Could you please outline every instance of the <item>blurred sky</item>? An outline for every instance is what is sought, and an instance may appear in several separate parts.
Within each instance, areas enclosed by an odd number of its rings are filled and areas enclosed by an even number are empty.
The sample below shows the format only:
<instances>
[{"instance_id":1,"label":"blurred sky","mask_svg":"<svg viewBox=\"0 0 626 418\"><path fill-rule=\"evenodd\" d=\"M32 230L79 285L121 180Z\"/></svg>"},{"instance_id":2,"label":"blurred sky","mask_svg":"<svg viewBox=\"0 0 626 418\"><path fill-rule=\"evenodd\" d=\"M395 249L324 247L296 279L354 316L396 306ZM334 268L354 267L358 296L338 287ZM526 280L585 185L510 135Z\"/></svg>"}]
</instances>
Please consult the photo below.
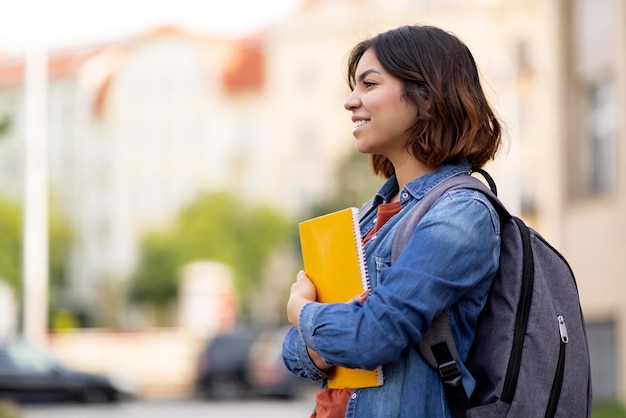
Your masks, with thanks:
<instances>
[{"instance_id":1,"label":"blurred sky","mask_svg":"<svg viewBox=\"0 0 626 418\"><path fill-rule=\"evenodd\" d=\"M113 40L135 35L163 24L172 24L194 31L238 36L253 32L262 28L293 13L304 0L86 0L0 0L0 52L21 53L35 41L50 49L55 49Z\"/></svg>"}]
</instances>

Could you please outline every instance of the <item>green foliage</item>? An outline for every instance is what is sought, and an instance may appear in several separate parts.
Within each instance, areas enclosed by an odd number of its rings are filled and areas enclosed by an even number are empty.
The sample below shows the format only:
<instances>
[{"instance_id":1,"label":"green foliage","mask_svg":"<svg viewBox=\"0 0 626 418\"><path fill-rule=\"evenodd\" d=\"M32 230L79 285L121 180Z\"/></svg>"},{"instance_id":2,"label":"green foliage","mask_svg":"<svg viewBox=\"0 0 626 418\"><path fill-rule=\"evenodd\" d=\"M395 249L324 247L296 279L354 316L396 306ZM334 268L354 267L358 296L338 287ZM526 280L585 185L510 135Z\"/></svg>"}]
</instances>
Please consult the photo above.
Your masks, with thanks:
<instances>
[{"instance_id":1,"label":"green foliage","mask_svg":"<svg viewBox=\"0 0 626 418\"><path fill-rule=\"evenodd\" d=\"M594 404L592 410L592 416L595 418L626 418L626 409L622 406L618 404Z\"/></svg>"},{"instance_id":2,"label":"green foliage","mask_svg":"<svg viewBox=\"0 0 626 418\"><path fill-rule=\"evenodd\" d=\"M202 196L182 211L173 229L168 231L153 232L145 236L142 245L142 253L139 266L130 282L130 299L136 303L145 303L165 307L177 298L178 269L186 263L199 260L209 260L225 263L233 269L236 288L243 302L261 279L262 270L266 262L275 250L287 241L292 223L274 209L265 206L247 204L226 193L210 193Z\"/></svg>"},{"instance_id":3,"label":"green foliage","mask_svg":"<svg viewBox=\"0 0 626 418\"><path fill-rule=\"evenodd\" d=\"M284 244L299 248L296 222L288 219L272 208L261 205L248 205L227 192L205 194L183 210L171 230L153 232L145 236L142 243L142 253L138 268L130 281L129 294L131 302L165 308L177 299L178 269L186 263L201 260L209 260L225 263L233 268L235 285L245 310L248 297L260 282L263 268L271 255ZM303 216L310 217L351 206L357 206L373 196L380 186L382 180L372 175L369 166L369 156L354 151L338 166L336 191L330 198L320 202Z\"/></svg>"},{"instance_id":4,"label":"green foliage","mask_svg":"<svg viewBox=\"0 0 626 418\"><path fill-rule=\"evenodd\" d=\"M1 138L10 131L11 127L11 120L9 116L8 115L4 115L0 120L0 138Z\"/></svg>"},{"instance_id":5,"label":"green foliage","mask_svg":"<svg viewBox=\"0 0 626 418\"><path fill-rule=\"evenodd\" d=\"M49 278L52 291L53 290L66 284L68 260L71 247L74 237L72 229L67 219L57 206L54 201L51 201L49 211Z\"/></svg>"},{"instance_id":6,"label":"green foliage","mask_svg":"<svg viewBox=\"0 0 626 418\"><path fill-rule=\"evenodd\" d=\"M62 309L51 312L50 327L56 332L66 330L72 330L80 327L80 322L78 318L75 313L68 310Z\"/></svg>"},{"instance_id":7,"label":"green foliage","mask_svg":"<svg viewBox=\"0 0 626 418\"><path fill-rule=\"evenodd\" d=\"M146 236L143 241L140 265L131 281L131 300L137 302L147 302L158 306L169 304L177 295L176 271L180 263L180 250L176 245L176 236L166 233L153 233Z\"/></svg>"},{"instance_id":8,"label":"green foliage","mask_svg":"<svg viewBox=\"0 0 626 418\"><path fill-rule=\"evenodd\" d=\"M21 208L13 202L0 198L0 278L5 280L19 295L21 291L22 267L22 244L23 216ZM71 228L56 206L51 203L49 214L49 270L50 294L54 294L54 290L64 283L68 256L72 238Z\"/></svg>"},{"instance_id":9,"label":"green foliage","mask_svg":"<svg viewBox=\"0 0 626 418\"><path fill-rule=\"evenodd\" d=\"M20 411L18 405L13 402L14 401L4 400L0 399L0 418L18 418L21 416Z\"/></svg>"},{"instance_id":10,"label":"green foliage","mask_svg":"<svg viewBox=\"0 0 626 418\"><path fill-rule=\"evenodd\" d=\"M22 243L22 213L20 208L15 204L7 200L0 199L0 278L6 280L14 290L18 290L21 277Z\"/></svg>"}]
</instances>

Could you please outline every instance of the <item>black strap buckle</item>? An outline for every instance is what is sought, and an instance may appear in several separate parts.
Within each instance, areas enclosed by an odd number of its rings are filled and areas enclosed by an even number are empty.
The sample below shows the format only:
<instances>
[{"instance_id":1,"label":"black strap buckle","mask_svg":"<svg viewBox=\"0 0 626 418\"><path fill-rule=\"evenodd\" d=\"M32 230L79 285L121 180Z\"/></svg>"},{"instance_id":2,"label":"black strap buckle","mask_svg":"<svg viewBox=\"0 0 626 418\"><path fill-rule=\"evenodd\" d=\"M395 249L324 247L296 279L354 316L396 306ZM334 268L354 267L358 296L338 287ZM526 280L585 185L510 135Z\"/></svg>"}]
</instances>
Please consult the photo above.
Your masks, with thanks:
<instances>
[{"instance_id":1,"label":"black strap buckle","mask_svg":"<svg viewBox=\"0 0 626 418\"><path fill-rule=\"evenodd\" d=\"M461 386L462 383L460 370L456 361L453 360L442 364L438 367L440 376L443 382L447 386L452 387L456 387Z\"/></svg>"}]
</instances>

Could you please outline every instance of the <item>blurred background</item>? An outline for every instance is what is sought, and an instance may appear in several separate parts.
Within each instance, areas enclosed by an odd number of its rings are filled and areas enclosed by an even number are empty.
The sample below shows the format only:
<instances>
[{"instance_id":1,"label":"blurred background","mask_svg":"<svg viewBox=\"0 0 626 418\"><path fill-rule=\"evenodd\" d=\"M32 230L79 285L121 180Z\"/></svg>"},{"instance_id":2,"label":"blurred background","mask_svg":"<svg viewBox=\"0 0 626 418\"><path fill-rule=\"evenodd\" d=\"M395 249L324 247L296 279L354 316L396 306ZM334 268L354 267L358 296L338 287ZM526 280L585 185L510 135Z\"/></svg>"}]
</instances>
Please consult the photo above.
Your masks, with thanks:
<instances>
[{"instance_id":1,"label":"blurred background","mask_svg":"<svg viewBox=\"0 0 626 418\"><path fill-rule=\"evenodd\" d=\"M626 405L626 272L621 263L626 252L626 149L624 145L626 94L626 3L622 0L305 0L205 2L177 1L92 2L31 0L0 5L0 337L9 342L20 336L70 369L105 375L121 375L137 397L211 395L208 354L221 338L241 347L240 369L225 372L237 388L265 393L285 382L278 357L287 294L301 263L296 223L313 216L365 202L383 181L369 174L368 159L355 151L350 114L342 108L349 90L344 70L349 49L361 40L402 24L431 24L455 33L468 45L478 63L487 93L506 127L505 148L487 168L497 181L502 200L553 244L568 259L576 276L590 341L595 400L599 404Z\"/></svg>"}]
</instances>

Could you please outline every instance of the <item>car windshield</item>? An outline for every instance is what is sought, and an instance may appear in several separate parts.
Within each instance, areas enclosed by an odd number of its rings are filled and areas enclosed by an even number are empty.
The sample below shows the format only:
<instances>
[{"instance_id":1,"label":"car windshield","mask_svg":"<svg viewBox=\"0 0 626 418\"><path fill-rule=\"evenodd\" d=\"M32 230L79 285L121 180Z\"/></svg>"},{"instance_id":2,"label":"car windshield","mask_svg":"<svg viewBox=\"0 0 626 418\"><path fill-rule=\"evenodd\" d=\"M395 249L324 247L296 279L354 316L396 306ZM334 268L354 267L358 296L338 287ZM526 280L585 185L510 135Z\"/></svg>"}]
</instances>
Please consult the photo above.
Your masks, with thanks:
<instances>
[{"instance_id":1,"label":"car windshield","mask_svg":"<svg viewBox=\"0 0 626 418\"><path fill-rule=\"evenodd\" d=\"M60 365L43 352L38 350L25 342L15 342L8 345L5 352L6 358L1 359L3 364L6 361L12 363L13 369L17 371L41 373L48 373L55 369L61 369Z\"/></svg>"}]
</instances>

